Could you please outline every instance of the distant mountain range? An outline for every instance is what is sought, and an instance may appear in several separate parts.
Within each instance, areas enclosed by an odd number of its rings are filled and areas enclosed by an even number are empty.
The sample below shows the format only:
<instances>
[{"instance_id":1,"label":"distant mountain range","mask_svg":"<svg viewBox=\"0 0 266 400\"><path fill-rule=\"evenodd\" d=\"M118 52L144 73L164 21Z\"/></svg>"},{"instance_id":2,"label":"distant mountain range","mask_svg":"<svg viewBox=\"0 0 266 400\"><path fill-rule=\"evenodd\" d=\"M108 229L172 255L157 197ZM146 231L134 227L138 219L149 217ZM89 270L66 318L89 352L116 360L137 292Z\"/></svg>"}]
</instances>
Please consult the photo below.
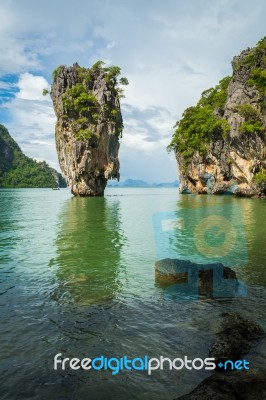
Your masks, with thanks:
<instances>
[{"instance_id":1,"label":"distant mountain range","mask_svg":"<svg viewBox=\"0 0 266 400\"><path fill-rule=\"evenodd\" d=\"M125 187L130 188L130 187L138 188L142 188L161 187L178 187L179 183L176 179L174 182L154 183L150 184L142 180L127 179L124 181L119 182L117 181L108 181L107 187Z\"/></svg>"}]
</instances>

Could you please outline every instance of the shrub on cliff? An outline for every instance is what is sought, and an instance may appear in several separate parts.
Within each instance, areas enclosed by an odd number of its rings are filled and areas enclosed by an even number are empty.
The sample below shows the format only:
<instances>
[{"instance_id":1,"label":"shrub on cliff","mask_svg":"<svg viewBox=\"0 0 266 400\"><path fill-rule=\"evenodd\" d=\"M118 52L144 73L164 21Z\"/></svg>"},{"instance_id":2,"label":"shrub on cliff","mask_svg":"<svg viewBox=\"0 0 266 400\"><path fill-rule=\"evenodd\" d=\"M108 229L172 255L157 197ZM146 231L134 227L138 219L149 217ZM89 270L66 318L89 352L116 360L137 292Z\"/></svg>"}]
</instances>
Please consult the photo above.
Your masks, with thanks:
<instances>
[{"instance_id":1,"label":"shrub on cliff","mask_svg":"<svg viewBox=\"0 0 266 400\"><path fill-rule=\"evenodd\" d=\"M124 97L123 94L123 89L118 85L128 85L128 79L122 76L118 82L118 77L122 70L117 66L104 67L105 63L102 61L97 61L90 69L88 68L81 67L77 64L74 65L76 76L76 83L72 86L67 88L62 97L62 101L64 109L64 113L63 117L65 121L72 121L70 124L72 129L75 131L75 136L77 140L81 140L88 141L93 135L97 136L97 132L96 127L101 116L107 119L107 120L115 123L118 114L111 108L106 106L102 111L100 105L92 91L93 87L93 81L98 74L102 74L110 90L114 90L118 98ZM58 67L53 73L53 80L55 81L58 77L63 67ZM121 137L122 129L119 129L116 134Z\"/></svg>"},{"instance_id":2,"label":"shrub on cliff","mask_svg":"<svg viewBox=\"0 0 266 400\"><path fill-rule=\"evenodd\" d=\"M229 76L220 81L216 87L207 90L202 93L201 97L196 106L187 108L181 118L176 124L176 129L168 149L179 153L183 159L183 167L185 170L191 159L192 155L197 151L203 156L207 154L209 147L210 141L228 137L230 132L230 128L224 116L224 109L227 97L227 89L231 79ZM244 77L249 86L254 86L258 91L260 95L260 99L256 108L249 104L242 104L235 108L235 111L243 117L243 122L238 131L243 134L254 134L265 135L265 128L261 114L262 110L266 109L266 36L257 43L253 49L249 49L241 53L240 57L236 57L233 63L234 71Z\"/></svg>"},{"instance_id":3,"label":"shrub on cliff","mask_svg":"<svg viewBox=\"0 0 266 400\"><path fill-rule=\"evenodd\" d=\"M203 156L207 155L210 141L213 135L227 136L229 132L229 127L227 121L222 118L227 95L227 88L231 78L227 77L220 81L218 85L203 92L199 101L196 106L190 107L183 113L181 120L177 121L176 125L176 129L171 142L167 149L177 151L181 154L185 161L184 166L188 164L194 152L197 151Z\"/></svg>"},{"instance_id":4,"label":"shrub on cliff","mask_svg":"<svg viewBox=\"0 0 266 400\"><path fill-rule=\"evenodd\" d=\"M254 175L253 180L254 183L260 186L265 186L266 184L266 170L264 169Z\"/></svg>"},{"instance_id":5,"label":"shrub on cliff","mask_svg":"<svg viewBox=\"0 0 266 400\"><path fill-rule=\"evenodd\" d=\"M254 133L261 134L266 131L265 130L260 113L254 107L249 104L241 104L235 108L235 111L239 113L244 119L244 121L240 127L240 132L243 133Z\"/></svg>"},{"instance_id":6,"label":"shrub on cliff","mask_svg":"<svg viewBox=\"0 0 266 400\"><path fill-rule=\"evenodd\" d=\"M249 49L249 51L242 54L243 55L241 59L234 67L238 70L245 70L248 74L248 78L247 82L249 86L254 87L260 92L261 98L262 107L266 107L266 36L261 39L253 49Z\"/></svg>"}]
</instances>

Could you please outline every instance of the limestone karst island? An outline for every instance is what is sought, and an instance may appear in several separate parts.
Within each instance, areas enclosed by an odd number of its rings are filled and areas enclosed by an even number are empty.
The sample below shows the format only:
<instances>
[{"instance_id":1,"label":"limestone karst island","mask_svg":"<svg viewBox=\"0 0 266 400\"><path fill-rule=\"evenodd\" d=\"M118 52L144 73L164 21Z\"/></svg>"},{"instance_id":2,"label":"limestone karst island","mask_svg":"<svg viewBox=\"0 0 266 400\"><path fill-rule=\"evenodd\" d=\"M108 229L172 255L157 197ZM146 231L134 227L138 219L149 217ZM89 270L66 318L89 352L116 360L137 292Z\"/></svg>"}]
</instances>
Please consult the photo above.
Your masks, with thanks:
<instances>
[{"instance_id":1,"label":"limestone karst island","mask_svg":"<svg viewBox=\"0 0 266 400\"><path fill-rule=\"evenodd\" d=\"M0 302L1 309L0 336L0 400L266 400L266 245L266 35L266 0L145 1L103 0L99 1L3 0L0 4Z\"/></svg>"},{"instance_id":2,"label":"limestone karst island","mask_svg":"<svg viewBox=\"0 0 266 400\"><path fill-rule=\"evenodd\" d=\"M51 95L57 120L55 138L56 136L56 145L60 166L74 195L85 196L103 196L108 179L119 178L119 161L118 157L119 143L119 138L122 134L123 124L119 100L123 92L119 84L127 84L127 78L118 78L121 68L114 66L107 68L103 67L103 63L99 61L90 70L75 64L71 67L60 66L53 74L54 79L52 84Z\"/></svg>"},{"instance_id":3,"label":"limestone karst island","mask_svg":"<svg viewBox=\"0 0 266 400\"><path fill-rule=\"evenodd\" d=\"M223 78L216 87L204 91L197 105L185 110L181 120L177 122L175 132L169 148L175 150L179 171L181 192L185 193L189 192L199 194L205 193L218 194L230 192L240 196L261 196L266 194L266 37L259 41L255 48L244 50L239 56L235 56L232 61L233 75Z\"/></svg>"},{"instance_id":4,"label":"limestone karst island","mask_svg":"<svg viewBox=\"0 0 266 400\"><path fill-rule=\"evenodd\" d=\"M244 197L262 196L266 193L266 40L262 38L256 47L242 51L240 55L232 58L233 74L222 79L218 85L203 92L197 104L186 109L182 117L176 124L176 128L168 150L174 150L177 161L181 193L210 194L230 193ZM77 196L103 196L108 179L119 179L119 139L122 135L123 123L120 105L120 99L123 95L122 85L128 85L128 80L120 75L120 68L116 66L105 67L103 62L98 61L90 68L81 67L76 63L72 67L60 66L53 72L53 80L50 92L57 120L55 130L55 140L59 163L63 174L72 193ZM5 187L36 187L54 185L52 177L47 185L41 178L38 184L31 182L39 171L33 170L32 177L26 181L18 177L8 178L6 164L10 168L11 152L12 145L9 152L2 149L2 166L0 170L0 186ZM7 131L2 126L0 139L6 142ZM13 176L18 170L18 162L14 162ZM48 89L44 88L43 95L49 94ZM53 176L61 177L53 172ZM56 186L59 181L56 177Z\"/></svg>"}]
</instances>

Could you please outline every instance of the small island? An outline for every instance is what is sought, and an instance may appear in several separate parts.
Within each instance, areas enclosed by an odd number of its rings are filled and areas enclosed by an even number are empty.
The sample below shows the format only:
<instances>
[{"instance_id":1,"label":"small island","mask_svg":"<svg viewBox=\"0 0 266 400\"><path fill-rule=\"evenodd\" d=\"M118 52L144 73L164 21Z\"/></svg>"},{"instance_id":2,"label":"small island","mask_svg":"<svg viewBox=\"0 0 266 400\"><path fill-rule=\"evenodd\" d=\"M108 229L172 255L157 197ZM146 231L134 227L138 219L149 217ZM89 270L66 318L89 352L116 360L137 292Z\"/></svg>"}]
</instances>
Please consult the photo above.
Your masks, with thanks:
<instances>
[{"instance_id":1,"label":"small island","mask_svg":"<svg viewBox=\"0 0 266 400\"><path fill-rule=\"evenodd\" d=\"M175 152L179 170L180 186L181 193L210 194L217 194L229 192L245 197L260 196L266 196L266 156L265 152L266 140L266 36L258 42L256 47L242 51L240 55L233 58L232 64L233 68L233 76L222 79L217 86L204 91L197 105L187 108L184 112L181 120L176 123L176 129L168 149Z\"/></svg>"},{"instance_id":2,"label":"small island","mask_svg":"<svg viewBox=\"0 0 266 400\"><path fill-rule=\"evenodd\" d=\"M105 68L103 62L98 61L90 68L83 68L76 63L72 67L60 66L53 72L53 81L51 89L51 96L57 120L56 127L56 145L60 166L73 194L77 196L103 196L108 179L119 179L119 161L118 157L119 145L119 139L122 135L123 123L120 107L120 99L123 95L123 91L119 85L128 85L127 78L117 78L120 74L120 68L116 66ZM49 91L44 90L44 96Z\"/></svg>"}]
</instances>

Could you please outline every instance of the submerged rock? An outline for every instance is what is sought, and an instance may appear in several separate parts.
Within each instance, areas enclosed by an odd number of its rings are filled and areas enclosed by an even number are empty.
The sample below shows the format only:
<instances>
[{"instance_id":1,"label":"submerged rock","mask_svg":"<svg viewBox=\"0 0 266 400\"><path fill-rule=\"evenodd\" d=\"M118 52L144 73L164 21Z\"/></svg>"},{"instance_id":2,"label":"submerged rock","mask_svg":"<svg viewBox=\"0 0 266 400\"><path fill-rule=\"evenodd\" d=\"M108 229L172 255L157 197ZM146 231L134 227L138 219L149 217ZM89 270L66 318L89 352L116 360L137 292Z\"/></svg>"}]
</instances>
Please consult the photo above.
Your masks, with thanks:
<instances>
[{"instance_id":1,"label":"submerged rock","mask_svg":"<svg viewBox=\"0 0 266 400\"><path fill-rule=\"evenodd\" d=\"M253 361L251 370L238 370L230 371L217 368L213 374L202 382L190 393L180 397L175 400L211 400L215 399L222 400L247 400L262 399L266 398L266 370L261 368L256 368L256 365ZM222 362L226 359L233 360L240 360L242 356L258 343L258 339L261 339L264 335L263 329L253 321L237 313L232 312L221 314L220 329L218 333L214 344L210 350L210 356L215 358L216 365Z\"/></svg>"},{"instance_id":2,"label":"submerged rock","mask_svg":"<svg viewBox=\"0 0 266 400\"><path fill-rule=\"evenodd\" d=\"M191 288L195 286L199 294L210 298L215 297L228 297L236 295L238 288L238 282L236 278L236 272L220 263L198 264L188 260L174 259L167 258L160 260L155 263L155 278L157 282L166 286L170 285L186 283L190 284Z\"/></svg>"},{"instance_id":3,"label":"submerged rock","mask_svg":"<svg viewBox=\"0 0 266 400\"><path fill-rule=\"evenodd\" d=\"M255 344L258 339L262 338L264 333L260 326L253 321L244 317L237 313L232 312L230 313L225 313L221 314L221 319L220 328L214 343L210 350L210 356L220 360L227 359L235 360L239 359L250 350L251 347Z\"/></svg>"},{"instance_id":4,"label":"submerged rock","mask_svg":"<svg viewBox=\"0 0 266 400\"><path fill-rule=\"evenodd\" d=\"M57 150L60 166L74 195L87 196L102 196L108 179L119 179L119 161L118 157L119 143L123 128L123 124L120 105L121 90L118 86L117 77L120 73L120 69L116 67L103 68L102 63L98 62L91 68L83 68L76 64L71 67L61 66L54 72L54 79L51 89L51 96L57 120L55 133Z\"/></svg>"},{"instance_id":5,"label":"submerged rock","mask_svg":"<svg viewBox=\"0 0 266 400\"><path fill-rule=\"evenodd\" d=\"M190 393L180 397L176 400L244 400L266 399L266 370L258 369L248 371L236 371L226 374L220 375L222 374L215 373L211 376L207 378L202 382Z\"/></svg>"}]
</instances>

